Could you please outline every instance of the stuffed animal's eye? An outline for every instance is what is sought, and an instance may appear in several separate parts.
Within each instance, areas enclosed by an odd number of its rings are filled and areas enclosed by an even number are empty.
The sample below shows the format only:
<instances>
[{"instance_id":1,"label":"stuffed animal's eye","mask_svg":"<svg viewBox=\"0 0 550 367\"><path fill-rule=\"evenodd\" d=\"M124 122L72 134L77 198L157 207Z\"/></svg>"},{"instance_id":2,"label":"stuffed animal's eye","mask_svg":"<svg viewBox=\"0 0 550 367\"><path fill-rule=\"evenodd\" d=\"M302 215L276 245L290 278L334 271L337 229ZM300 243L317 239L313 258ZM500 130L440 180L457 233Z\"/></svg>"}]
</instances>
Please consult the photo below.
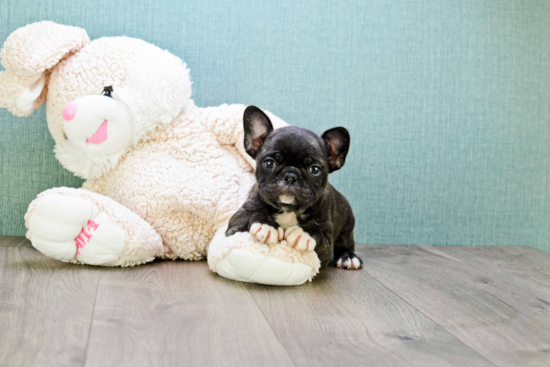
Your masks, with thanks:
<instances>
[{"instance_id":1,"label":"stuffed animal's eye","mask_svg":"<svg viewBox=\"0 0 550 367\"><path fill-rule=\"evenodd\" d=\"M105 96L113 98L112 97L111 93L113 92L113 87L111 86L106 86L108 87L104 87L103 94Z\"/></svg>"},{"instance_id":2,"label":"stuffed animal's eye","mask_svg":"<svg viewBox=\"0 0 550 367\"><path fill-rule=\"evenodd\" d=\"M271 170L275 167L276 163L274 159L270 158L268 158L264 160L262 164L263 166L266 170Z\"/></svg>"},{"instance_id":3,"label":"stuffed animal's eye","mask_svg":"<svg viewBox=\"0 0 550 367\"><path fill-rule=\"evenodd\" d=\"M322 168L318 165L314 165L309 168L309 172L314 176L319 176L321 174L322 170Z\"/></svg>"}]
</instances>

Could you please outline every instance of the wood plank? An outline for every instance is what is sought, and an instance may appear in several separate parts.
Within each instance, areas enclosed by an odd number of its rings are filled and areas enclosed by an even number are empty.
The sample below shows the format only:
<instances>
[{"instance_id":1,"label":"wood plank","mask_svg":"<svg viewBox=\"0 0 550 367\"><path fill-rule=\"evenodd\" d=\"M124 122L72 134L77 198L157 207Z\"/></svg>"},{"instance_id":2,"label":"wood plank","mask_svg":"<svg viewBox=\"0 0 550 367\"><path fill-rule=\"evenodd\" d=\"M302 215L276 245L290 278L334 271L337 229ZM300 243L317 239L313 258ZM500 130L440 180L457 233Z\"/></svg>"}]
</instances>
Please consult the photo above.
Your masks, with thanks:
<instances>
[{"instance_id":1,"label":"wood plank","mask_svg":"<svg viewBox=\"0 0 550 367\"><path fill-rule=\"evenodd\" d=\"M358 252L364 261L367 272L402 298L489 360L499 366L550 366L550 307L530 293L523 290L435 248L428 246L369 246L360 248Z\"/></svg>"},{"instance_id":2,"label":"wood plank","mask_svg":"<svg viewBox=\"0 0 550 367\"><path fill-rule=\"evenodd\" d=\"M530 247L522 246L503 246L502 250L507 252L515 256L514 259L525 263L537 271L545 274L550 275L550 254L541 251Z\"/></svg>"},{"instance_id":3,"label":"wood plank","mask_svg":"<svg viewBox=\"0 0 550 367\"><path fill-rule=\"evenodd\" d=\"M0 365L12 366L117 365L196 365L399 365L482 365L525 366L550 365L550 304L548 300L550 256L534 249L518 247L473 247L357 246L365 263L365 269L357 272L328 269L311 283L299 287L285 288L250 285L226 280L210 272L204 262L162 261L130 269L91 267L66 264L47 258L33 249L25 238L3 236L0 240Z\"/></svg>"},{"instance_id":4,"label":"wood plank","mask_svg":"<svg viewBox=\"0 0 550 367\"><path fill-rule=\"evenodd\" d=\"M519 257L508 252L501 246L438 246L437 249L478 268L483 270L501 279L535 295L540 301L544 301L550 305L550 275L542 272L531 266L529 262L524 261ZM550 255L546 254L539 254L538 258L546 256L550 259Z\"/></svg>"},{"instance_id":5,"label":"wood plank","mask_svg":"<svg viewBox=\"0 0 550 367\"><path fill-rule=\"evenodd\" d=\"M263 286L247 283L247 287L291 357L297 366L484 366L494 366L491 363L376 281L364 271L348 271L331 267L323 270L311 283L292 288Z\"/></svg>"},{"instance_id":6,"label":"wood plank","mask_svg":"<svg viewBox=\"0 0 550 367\"><path fill-rule=\"evenodd\" d=\"M0 239L2 246L0 246L0 365L5 366L68 366L83 365L91 322L94 301L98 280L97 268L68 264L50 259L35 250L27 240L24 246L6 247L4 239Z\"/></svg>"},{"instance_id":7,"label":"wood plank","mask_svg":"<svg viewBox=\"0 0 550 367\"><path fill-rule=\"evenodd\" d=\"M226 280L211 272L205 262L167 261L157 261L151 264L130 268L113 268L104 270L107 276L100 281L85 366L105 366L106 360L111 365L154 366L176 366L180 365L199 366L244 366L292 366L292 362L260 311L242 283Z\"/></svg>"}]
</instances>

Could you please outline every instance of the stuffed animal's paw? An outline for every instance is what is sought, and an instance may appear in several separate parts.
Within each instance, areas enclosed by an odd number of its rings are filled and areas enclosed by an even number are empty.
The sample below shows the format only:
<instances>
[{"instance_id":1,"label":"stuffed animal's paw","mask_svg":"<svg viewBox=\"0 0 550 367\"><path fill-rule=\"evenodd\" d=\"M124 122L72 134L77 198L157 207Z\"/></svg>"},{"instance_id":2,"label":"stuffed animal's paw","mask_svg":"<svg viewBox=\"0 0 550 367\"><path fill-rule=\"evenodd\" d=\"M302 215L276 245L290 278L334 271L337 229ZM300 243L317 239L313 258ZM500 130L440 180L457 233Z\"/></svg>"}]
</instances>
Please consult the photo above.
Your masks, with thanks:
<instances>
[{"instance_id":1,"label":"stuffed animal's paw","mask_svg":"<svg viewBox=\"0 0 550 367\"><path fill-rule=\"evenodd\" d=\"M283 239L284 233L283 229L279 227L277 229L269 225L265 224L258 223L254 223L250 228L250 234L254 237L261 243L274 244Z\"/></svg>"},{"instance_id":2,"label":"stuffed animal's paw","mask_svg":"<svg viewBox=\"0 0 550 367\"><path fill-rule=\"evenodd\" d=\"M83 263L95 265L107 264L123 251L126 243L126 233L119 224L111 219L107 213L103 212L91 201L84 198L58 194L51 194L38 199L32 212L28 213L28 225L29 231L27 235L35 248L50 257L65 261L77 260Z\"/></svg>"},{"instance_id":3,"label":"stuffed animal's paw","mask_svg":"<svg viewBox=\"0 0 550 367\"><path fill-rule=\"evenodd\" d=\"M294 247L298 250L303 251L309 251L309 252L314 250L316 246L316 240L313 238L299 226L294 226L286 229L285 234L285 238L287 242L290 247Z\"/></svg>"}]
</instances>

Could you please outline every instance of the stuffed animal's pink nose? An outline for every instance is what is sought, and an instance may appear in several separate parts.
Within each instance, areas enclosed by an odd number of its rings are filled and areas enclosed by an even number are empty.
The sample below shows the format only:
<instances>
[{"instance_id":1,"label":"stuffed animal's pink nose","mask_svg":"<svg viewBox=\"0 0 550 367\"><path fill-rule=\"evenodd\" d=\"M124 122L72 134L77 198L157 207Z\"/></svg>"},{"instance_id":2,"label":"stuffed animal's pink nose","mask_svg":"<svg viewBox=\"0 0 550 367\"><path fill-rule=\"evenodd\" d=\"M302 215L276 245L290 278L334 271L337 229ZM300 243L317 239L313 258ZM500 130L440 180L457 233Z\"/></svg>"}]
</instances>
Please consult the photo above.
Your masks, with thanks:
<instances>
[{"instance_id":1,"label":"stuffed animal's pink nose","mask_svg":"<svg viewBox=\"0 0 550 367\"><path fill-rule=\"evenodd\" d=\"M78 106L77 102L73 101L67 103L64 108L62 112L63 120L68 121L72 120L75 116L77 111Z\"/></svg>"}]
</instances>

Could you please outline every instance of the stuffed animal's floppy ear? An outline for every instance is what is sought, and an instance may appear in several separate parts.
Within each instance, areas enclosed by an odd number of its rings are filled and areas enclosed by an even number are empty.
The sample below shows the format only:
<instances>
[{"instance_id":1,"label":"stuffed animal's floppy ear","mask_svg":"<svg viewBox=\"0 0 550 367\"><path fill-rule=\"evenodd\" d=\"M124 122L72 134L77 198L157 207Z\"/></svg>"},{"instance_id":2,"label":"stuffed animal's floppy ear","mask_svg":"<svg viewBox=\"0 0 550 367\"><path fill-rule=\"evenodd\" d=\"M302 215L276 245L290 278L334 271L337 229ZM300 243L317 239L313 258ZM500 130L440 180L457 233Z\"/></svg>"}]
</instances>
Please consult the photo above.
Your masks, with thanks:
<instances>
[{"instance_id":1,"label":"stuffed animal's floppy ear","mask_svg":"<svg viewBox=\"0 0 550 367\"><path fill-rule=\"evenodd\" d=\"M21 76L9 71L4 72L0 72L0 108L6 108L13 114L21 117L30 115L34 110L39 108L45 102L47 91L46 84L50 76L45 73L40 73L34 76Z\"/></svg>"},{"instance_id":2,"label":"stuffed animal's floppy ear","mask_svg":"<svg viewBox=\"0 0 550 367\"><path fill-rule=\"evenodd\" d=\"M349 133L346 128L340 127L336 127L328 130L323 133L322 137L327 147L328 152L329 168L329 172L335 171L339 169L344 165L346 156L348 152L350 143L350 137Z\"/></svg>"},{"instance_id":3,"label":"stuffed animal's floppy ear","mask_svg":"<svg viewBox=\"0 0 550 367\"><path fill-rule=\"evenodd\" d=\"M68 55L76 52L90 42L85 30L74 27L61 25L48 21L31 24L16 30L8 37L0 53L1 62L6 71L0 73L0 108L6 108L16 116L28 116L45 102L46 96L46 88L49 77L48 70L55 66L61 60Z\"/></svg>"},{"instance_id":4,"label":"stuffed animal's floppy ear","mask_svg":"<svg viewBox=\"0 0 550 367\"><path fill-rule=\"evenodd\" d=\"M273 131L273 127L271 121L265 113L257 107L253 106L248 106L245 111L243 116L244 132L244 146L247 153L249 155L254 159L268 135Z\"/></svg>"}]
</instances>

